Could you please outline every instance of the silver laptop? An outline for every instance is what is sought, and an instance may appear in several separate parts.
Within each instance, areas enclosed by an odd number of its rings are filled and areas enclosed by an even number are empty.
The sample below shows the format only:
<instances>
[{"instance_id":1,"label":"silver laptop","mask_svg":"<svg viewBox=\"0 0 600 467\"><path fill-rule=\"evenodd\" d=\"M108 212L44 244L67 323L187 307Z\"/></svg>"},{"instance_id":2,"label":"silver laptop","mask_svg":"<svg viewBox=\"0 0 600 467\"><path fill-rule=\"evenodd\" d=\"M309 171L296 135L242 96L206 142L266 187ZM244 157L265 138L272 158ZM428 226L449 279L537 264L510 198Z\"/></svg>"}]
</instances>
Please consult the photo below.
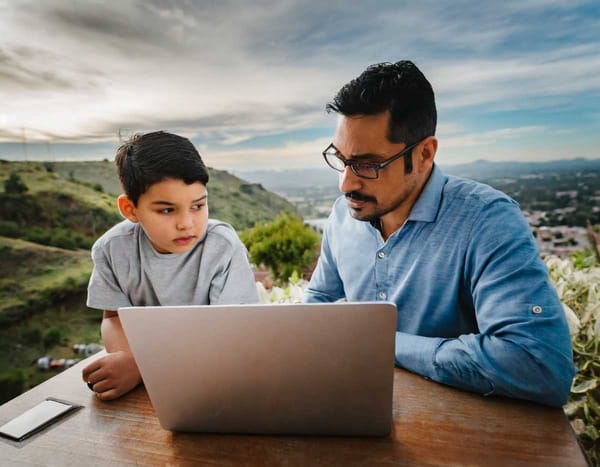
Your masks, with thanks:
<instances>
[{"instance_id":1,"label":"silver laptop","mask_svg":"<svg viewBox=\"0 0 600 467\"><path fill-rule=\"evenodd\" d=\"M133 307L119 308L119 316L151 401L162 427L168 430L229 433L385 436L391 431L396 318L396 305L385 302L357 303Z\"/></svg>"}]
</instances>

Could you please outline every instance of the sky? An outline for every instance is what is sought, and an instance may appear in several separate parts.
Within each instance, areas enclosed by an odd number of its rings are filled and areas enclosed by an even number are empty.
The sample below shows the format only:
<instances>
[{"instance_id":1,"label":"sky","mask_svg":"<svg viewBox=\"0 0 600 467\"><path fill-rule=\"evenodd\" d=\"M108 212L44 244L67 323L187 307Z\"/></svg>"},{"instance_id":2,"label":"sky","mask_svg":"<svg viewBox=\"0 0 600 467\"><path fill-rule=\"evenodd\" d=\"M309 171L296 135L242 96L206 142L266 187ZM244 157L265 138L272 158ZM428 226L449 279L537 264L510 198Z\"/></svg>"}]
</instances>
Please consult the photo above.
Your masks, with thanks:
<instances>
[{"instance_id":1,"label":"sky","mask_svg":"<svg viewBox=\"0 0 600 467\"><path fill-rule=\"evenodd\" d=\"M191 138L209 167L234 171L323 167L321 152L331 142L337 116L326 113L325 106L342 86L374 63L411 59L429 79L437 96L439 145L436 161L446 166L481 159L501 161L543 161L579 157L600 159L600 6L597 1L532 0L502 1L353 1L292 0L144 1L0 0L0 160L112 160L120 141L138 132L166 130Z\"/></svg>"}]
</instances>

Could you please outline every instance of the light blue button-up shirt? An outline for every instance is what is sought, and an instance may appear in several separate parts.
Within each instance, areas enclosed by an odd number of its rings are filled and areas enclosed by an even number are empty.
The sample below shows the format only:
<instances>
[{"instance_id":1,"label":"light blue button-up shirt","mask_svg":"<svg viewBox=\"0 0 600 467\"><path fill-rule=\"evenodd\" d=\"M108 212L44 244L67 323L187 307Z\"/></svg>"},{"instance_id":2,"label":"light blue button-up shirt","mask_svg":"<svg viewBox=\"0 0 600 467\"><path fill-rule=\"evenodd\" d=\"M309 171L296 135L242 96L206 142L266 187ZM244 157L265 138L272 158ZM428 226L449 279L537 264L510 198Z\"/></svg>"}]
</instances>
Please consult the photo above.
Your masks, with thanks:
<instances>
[{"instance_id":1,"label":"light blue button-up shirt","mask_svg":"<svg viewBox=\"0 0 600 467\"><path fill-rule=\"evenodd\" d=\"M566 403L575 371L568 328L562 307L541 260L529 227L515 201L487 185L443 174L435 165L432 174L403 227L384 241L380 232L369 223L351 218L343 196L336 201L324 232L321 255L305 295L305 302L333 301L345 298L349 301L391 300L398 308L395 359L397 365L442 383L488 395L493 394L525 399L556 406Z\"/></svg>"}]
</instances>

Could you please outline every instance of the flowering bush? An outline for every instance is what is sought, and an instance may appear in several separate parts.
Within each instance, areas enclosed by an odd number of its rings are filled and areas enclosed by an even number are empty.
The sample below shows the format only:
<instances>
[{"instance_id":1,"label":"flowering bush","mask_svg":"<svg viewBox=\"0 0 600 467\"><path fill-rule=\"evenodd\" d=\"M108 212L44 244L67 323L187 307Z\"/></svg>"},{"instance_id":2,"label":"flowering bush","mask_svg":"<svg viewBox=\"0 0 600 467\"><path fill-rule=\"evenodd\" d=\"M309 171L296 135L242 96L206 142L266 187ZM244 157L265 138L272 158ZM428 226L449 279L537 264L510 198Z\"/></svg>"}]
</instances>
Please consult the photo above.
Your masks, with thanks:
<instances>
[{"instance_id":1,"label":"flowering bush","mask_svg":"<svg viewBox=\"0 0 600 467\"><path fill-rule=\"evenodd\" d=\"M268 291L260 281L256 283L260 301L265 304L274 303L301 303L304 291L308 284L308 282L300 277L295 270L292 274L286 287L280 287L274 286Z\"/></svg>"},{"instance_id":2,"label":"flowering bush","mask_svg":"<svg viewBox=\"0 0 600 467\"><path fill-rule=\"evenodd\" d=\"M571 335L575 364L579 370L573 381L569 402L564 408L576 433L594 465L598 465L600 461L600 375L600 266L591 262L582 262L580 257L565 259L550 257L546 259L550 279L557 291L566 315Z\"/></svg>"}]
</instances>

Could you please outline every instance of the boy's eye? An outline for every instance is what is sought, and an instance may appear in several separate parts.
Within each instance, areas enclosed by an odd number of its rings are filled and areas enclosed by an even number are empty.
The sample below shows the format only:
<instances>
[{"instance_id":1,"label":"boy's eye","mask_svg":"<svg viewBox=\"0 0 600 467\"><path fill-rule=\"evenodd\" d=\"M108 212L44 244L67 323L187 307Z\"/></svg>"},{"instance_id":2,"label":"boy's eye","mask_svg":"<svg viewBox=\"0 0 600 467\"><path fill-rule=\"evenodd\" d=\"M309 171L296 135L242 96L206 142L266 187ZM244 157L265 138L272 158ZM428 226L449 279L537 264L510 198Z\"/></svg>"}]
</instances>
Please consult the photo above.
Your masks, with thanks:
<instances>
[{"instance_id":1,"label":"boy's eye","mask_svg":"<svg viewBox=\"0 0 600 467\"><path fill-rule=\"evenodd\" d=\"M172 212L173 212L173 208L166 208L159 210L158 213L163 214L168 214Z\"/></svg>"},{"instance_id":2,"label":"boy's eye","mask_svg":"<svg viewBox=\"0 0 600 467\"><path fill-rule=\"evenodd\" d=\"M203 208L204 204L196 204L192 205L192 210L201 210Z\"/></svg>"}]
</instances>

